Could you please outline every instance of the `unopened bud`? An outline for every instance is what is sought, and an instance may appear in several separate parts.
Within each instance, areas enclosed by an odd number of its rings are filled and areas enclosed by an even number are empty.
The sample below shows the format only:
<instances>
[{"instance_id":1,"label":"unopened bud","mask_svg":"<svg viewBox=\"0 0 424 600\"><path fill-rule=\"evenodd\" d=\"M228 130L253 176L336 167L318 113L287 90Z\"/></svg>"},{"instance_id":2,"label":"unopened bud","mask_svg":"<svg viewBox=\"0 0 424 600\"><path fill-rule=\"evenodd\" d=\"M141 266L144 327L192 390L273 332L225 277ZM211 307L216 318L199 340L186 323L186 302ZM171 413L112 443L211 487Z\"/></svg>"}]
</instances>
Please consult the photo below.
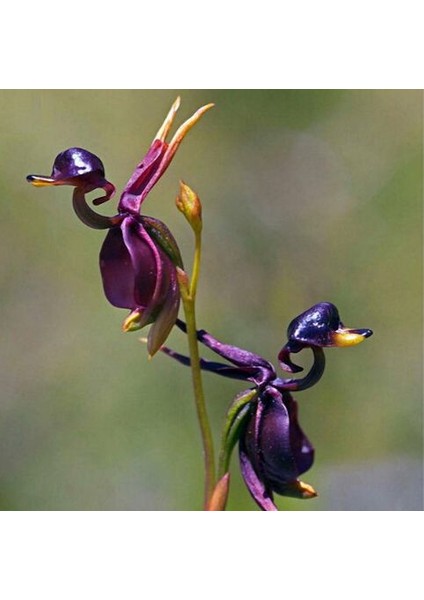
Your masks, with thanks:
<instances>
[{"instance_id":1,"label":"unopened bud","mask_svg":"<svg viewBox=\"0 0 424 600\"><path fill-rule=\"evenodd\" d=\"M202 228L202 206L199 198L195 192L187 185L184 182L180 181L180 192L176 199L176 205L179 211L183 213L193 230L198 233Z\"/></svg>"}]
</instances>

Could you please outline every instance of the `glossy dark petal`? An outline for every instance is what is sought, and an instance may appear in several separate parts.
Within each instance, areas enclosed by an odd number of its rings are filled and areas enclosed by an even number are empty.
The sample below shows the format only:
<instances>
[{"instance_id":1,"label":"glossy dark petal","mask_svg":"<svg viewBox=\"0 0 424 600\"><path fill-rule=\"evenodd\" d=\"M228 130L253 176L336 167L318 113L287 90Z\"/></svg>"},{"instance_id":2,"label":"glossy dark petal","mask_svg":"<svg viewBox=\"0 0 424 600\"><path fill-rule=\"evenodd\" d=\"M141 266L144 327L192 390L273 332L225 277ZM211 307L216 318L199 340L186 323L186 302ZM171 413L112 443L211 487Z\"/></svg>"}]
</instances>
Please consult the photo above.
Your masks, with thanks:
<instances>
[{"instance_id":1,"label":"glossy dark petal","mask_svg":"<svg viewBox=\"0 0 424 600\"><path fill-rule=\"evenodd\" d=\"M302 430L298 422L298 407L297 403L290 394L286 393L283 396L284 405L286 406L289 415L290 425L290 442L292 451L296 465L298 476L311 468L314 460L314 449L311 443Z\"/></svg>"},{"instance_id":2,"label":"glossy dark petal","mask_svg":"<svg viewBox=\"0 0 424 600\"><path fill-rule=\"evenodd\" d=\"M74 147L76 148L70 148L60 153L55 159L51 178L64 180L90 174L96 175L103 179L105 175L105 170L102 161L97 156L85 149Z\"/></svg>"},{"instance_id":3,"label":"glossy dark petal","mask_svg":"<svg viewBox=\"0 0 424 600\"><path fill-rule=\"evenodd\" d=\"M296 343L303 345L315 345L321 347L332 346L332 341L331 337L333 332L337 330L342 325L340 319L339 312L335 305L328 302L322 302L313 306L294 319L290 324L287 331L289 342L292 347L291 352L296 351Z\"/></svg>"},{"instance_id":4,"label":"glossy dark petal","mask_svg":"<svg viewBox=\"0 0 424 600\"><path fill-rule=\"evenodd\" d=\"M254 426L257 428L256 439L247 436L247 445L253 455L254 451L258 456L258 466L257 470L261 472L273 491L279 492L281 486L296 479L299 474L292 446L290 423L290 416L280 393L272 388L268 388L262 396L258 404L258 409L255 416L256 422Z\"/></svg>"},{"instance_id":5,"label":"glossy dark petal","mask_svg":"<svg viewBox=\"0 0 424 600\"><path fill-rule=\"evenodd\" d=\"M271 491L266 488L264 481L259 478L251 462L250 455L247 451L245 445L243 437L239 443L239 453L240 467L242 475L248 490L252 497L262 510L267 511L274 511L278 510L273 501L273 496Z\"/></svg>"},{"instance_id":6,"label":"glossy dark petal","mask_svg":"<svg viewBox=\"0 0 424 600\"><path fill-rule=\"evenodd\" d=\"M298 483L298 476L310 468L314 458L314 451L310 442L298 424L297 405L293 398L286 392L282 394L271 386L267 386L260 396L256 404L251 406L251 415L239 439L240 462L243 477L252 496L263 510L276 510L265 506L275 506L272 501L272 493L276 492L282 495L293 495L292 487L297 489Z\"/></svg>"},{"instance_id":7,"label":"glossy dark petal","mask_svg":"<svg viewBox=\"0 0 424 600\"><path fill-rule=\"evenodd\" d=\"M143 227L134 217L128 216L124 220L121 226L124 242L131 257L133 267L134 279L134 306L129 308L142 307L140 308L157 307L164 299L164 295L169 284L169 264L164 258L162 253L152 240Z\"/></svg>"},{"instance_id":8,"label":"glossy dark petal","mask_svg":"<svg viewBox=\"0 0 424 600\"><path fill-rule=\"evenodd\" d=\"M136 220L129 216L123 220L121 227L112 228L108 233L100 253L100 266L105 294L109 301L115 306L128 309L145 308L158 302L162 283L161 279L162 267L159 251L142 227Z\"/></svg>"},{"instance_id":9,"label":"glossy dark petal","mask_svg":"<svg viewBox=\"0 0 424 600\"><path fill-rule=\"evenodd\" d=\"M135 284L135 273L130 254L124 242L121 228L117 227L109 230L101 249L100 256L100 267L104 290L104 292L109 302L116 307L132 309L135 308L134 290Z\"/></svg>"}]
</instances>

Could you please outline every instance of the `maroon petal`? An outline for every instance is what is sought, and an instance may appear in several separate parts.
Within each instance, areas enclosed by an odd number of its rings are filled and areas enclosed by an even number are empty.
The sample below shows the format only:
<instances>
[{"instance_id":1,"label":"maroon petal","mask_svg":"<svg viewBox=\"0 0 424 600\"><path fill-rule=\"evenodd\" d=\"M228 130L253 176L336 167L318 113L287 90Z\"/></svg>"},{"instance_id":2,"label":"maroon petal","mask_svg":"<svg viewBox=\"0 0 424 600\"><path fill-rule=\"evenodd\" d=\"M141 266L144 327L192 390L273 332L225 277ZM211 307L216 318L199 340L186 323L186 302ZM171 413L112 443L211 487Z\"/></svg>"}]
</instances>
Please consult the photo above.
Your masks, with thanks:
<instances>
[{"instance_id":1,"label":"maroon petal","mask_svg":"<svg viewBox=\"0 0 424 600\"><path fill-rule=\"evenodd\" d=\"M100 256L100 267L105 295L110 303L116 307L133 309L135 306L134 294L135 274L134 269L130 254L124 242L120 227L116 227L109 230L101 249Z\"/></svg>"},{"instance_id":2,"label":"maroon petal","mask_svg":"<svg viewBox=\"0 0 424 600\"><path fill-rule=\"evenodd\" d=\"M252 497L262 510L267 511L276 511L278 510L273 501L272 492L267 489L264 482L259 478L253 466L244 444L244 440L241 437L239 445L239 455L241 472L246 485Z\"/></svg>"},{"instance_id":3,"label":"maroon petal","mask_svg":"<svg viewBox=\"0 0 424 600\"><path fill-rule=\"evenodd\" d=\"M105 294L108 299L114 306L131 309L151 307L157 303L160 290L162 268L160 254L155 245L142 226L131 216L126 216L120 226L110 229L100 252L100 266Z\"/></svg>"},{"instance_id":4,"label":"maroon petal","mask_svg":"<svg viewBox=\"0 0 424 600\"><path fill-rule=\"evenodd\" d=\"M300 427L298 421L298 407L297 403L290 394L286 393L283 395L284 403L287 408L290 420L290 442L299 475L310 469L314 460L314 449L311 443Z\"/></svg>"},{"instance_id":5,"label":"maroon petal","mask_svg":"<svg viewBox=\"0 0 424 600\"><path fill-rule=\"evenodd\" d=\"M278 493L287 483L296 479L299 473L297 467L290 438L290 416L280 393L275 389L268 387L259 402L263 407L258 425L258 437L257 444L260 451L260 467L266 480L271 488Z\"/></svg>"},{"instance_id":6,"label":"maroon petal","mask_svg":"<svg viewBox=\"0 0 424 600\"><path fill-rule=\"evenodd\" d=\"M131 308L140 307L150 311L155 309L163 302L166 293L169 267L164 259L164 255L150 237L139 221L135 217L129 216L124 219L121 227L125 244L131 257L134 273L134 297L135 305Z\"/></svg>"}]
</instances>

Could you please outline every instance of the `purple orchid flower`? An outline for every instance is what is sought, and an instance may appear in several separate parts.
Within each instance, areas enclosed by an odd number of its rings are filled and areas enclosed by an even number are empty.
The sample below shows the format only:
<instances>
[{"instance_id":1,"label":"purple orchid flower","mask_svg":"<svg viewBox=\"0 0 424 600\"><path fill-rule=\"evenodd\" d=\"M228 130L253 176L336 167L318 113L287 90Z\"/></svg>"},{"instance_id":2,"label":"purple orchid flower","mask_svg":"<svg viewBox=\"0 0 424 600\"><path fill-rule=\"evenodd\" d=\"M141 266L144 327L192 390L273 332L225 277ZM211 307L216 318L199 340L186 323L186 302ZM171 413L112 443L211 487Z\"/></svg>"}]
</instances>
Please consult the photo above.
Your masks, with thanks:
<instances>
[{"instance_id":1,"label":"purple orchid flower","mask_svg":"<svg viewBox=\"0 0 424 600\"><path fill-rule=\"evenodd\" d=\"M311 498L317 495L313 487L297 479L312 466L314 458L314 448L299 426L297 415L297 403L288 392L282 393L269 384L259 395L257 402L251 406L251 413L239 440L239 458L242 475L250 493L262 510L269 511L278 510L273 501L273 492L286 496L301 498Z\"/></svg>"},{"instance_id":2,"label":"purple orchid flower","mask_svg":"<svg viewBox=\"0 0 424 600\"><path fill-rule=\"evenodd\" d=\"M311 498L317 495L313 487L299 480L299 476L311 468L314 458L314 448L299 425L297 403L289 392L304 390L317 383L323 374L325 366L324 348L356 345L372 335L372 331L368 329L349 329L342 325L337 308L332 303L322 302L313 306L292 321L287 330L288 341L278 355L280 365L284 370L294 373L303 369L291 362L290 355L308 347L312 350L314 359L309 372L302 378L292 378L284 379L277 377L273 366L260 356L234 346L224 344L203 330L197 332L198 341L232 364L228 364L200 359L201 369L227 377L253 382L258 392L243 416L243 425L238 433L240 466L243 478L251 495L262 510L269 511L277 510L272 494L302 498ZM190 359L163 346L162 351L183 364L190 365ZM186 325L178 319L176 325L185 333ZM240 414L245 410L244 405Z\"/></svg>"},{"instance_id":3,"label":"purple orchid flower","mask_svg":"<svg viewBox=\"0 0 424 600\"><path fill-rule=\"evenodd\" d=\"M73 204L76 214L88 226L98 229L109 229L100 252L100 267L105 295L111 304L131 311L123 324L124 331L132 331L151 324L148 340L148 353L153 356L165 341L177 318L180 301L180 296L175 267L183 267L180 253L175 240L166 225L157 219L139 214L141 204L168 167L180 143L191 128L213 104L202 107L178 129L171 142L167 143L166 139L180 104L179 97L171 108L144 158L136 168L124 189L119 201L117 216L109 217L98 214L88 205L85 195L96 188L104 188L105 195L92 201L96 206L110 199L115 191L115 187L105 179L105 171L101 160L89 151L79 148L71 148L56 156L51 176L29 175L26 179L35 186L58 185L74 185Z\"/></svg>"}]
</instances>

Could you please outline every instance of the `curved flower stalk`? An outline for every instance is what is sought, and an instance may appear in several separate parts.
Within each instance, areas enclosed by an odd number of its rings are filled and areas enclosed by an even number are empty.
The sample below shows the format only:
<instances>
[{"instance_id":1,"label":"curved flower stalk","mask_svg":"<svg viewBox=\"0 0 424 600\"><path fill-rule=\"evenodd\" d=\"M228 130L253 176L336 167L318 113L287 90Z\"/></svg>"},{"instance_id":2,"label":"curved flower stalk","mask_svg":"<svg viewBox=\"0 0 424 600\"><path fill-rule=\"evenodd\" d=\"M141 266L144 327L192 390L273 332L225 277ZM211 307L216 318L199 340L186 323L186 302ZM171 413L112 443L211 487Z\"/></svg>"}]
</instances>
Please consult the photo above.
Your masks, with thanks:
<instances>
[{"instance_id":1,"label":"curved flower stalk","mask_svg":"<svg viewBox=\"0 0 424 600\"><path fill-rule=\"evenodd\" d=\"M201 108L179 128L168 144L166 140L180 104L179 97L171 108L143 160L139 163L122 192L118 205L118 214L112 217L99 214L88 205L86 194L97 188L103 188L105 195L92 201L96 206L110 199L116 188L105 179L105 170L102 162L97 156L82 148L71 148L59 154L55 159L51 176L29 175L26 179L35 186L46 186L69 185L74 187L73 206L78 217L89 227L109 230L100 252L100 267L105 295L111 304L131 311L123 324L124 331L134 331L152 323L148 338L148 353L153 356L165 341L177 318L180 301L180 294L175 267L183 268L182 259L176 242L166 225L159 220L139 214L142 202L166 170L185 135L212 105L207 105Z\"/></svg>"},{"instance_id":2,"label":"curved flower stalk","mask_svg":"<svg viewBox=\"0 0 424 600\"><path fill-rule=\"evenodd\" d=\"M312 349L314 360L308 374L299 379L277 377L274 367L262 357L245 350L221 342L202 329L197 332L198 340L230 364L201 359L200 365L202 369L219 375L253 383L255 387L240 394L235 400L228 411L221 446L220 477L227 472L232 449L238 441L241 472L249 492L262 510L277 511L272 494L302 498L311 498L317 495L313 487L299 480L299 476L311 468L314 458L314 448L299 425L297 404L290 392L304 390L317 383L322 376L325 368L324 348L353 346L360 343L373 334L370 329L348 329L342 324L337 308L331 303L323 302L313 306L290 322L287 332L288 340L278 355L282 369L293 373L303 370L292 362L290 355L307 348ZM189 365L191 359L163 346L162 351L182 364ZM185 333L186 325L177 319L177 326Z\"/></svg>"}]
</instances>

